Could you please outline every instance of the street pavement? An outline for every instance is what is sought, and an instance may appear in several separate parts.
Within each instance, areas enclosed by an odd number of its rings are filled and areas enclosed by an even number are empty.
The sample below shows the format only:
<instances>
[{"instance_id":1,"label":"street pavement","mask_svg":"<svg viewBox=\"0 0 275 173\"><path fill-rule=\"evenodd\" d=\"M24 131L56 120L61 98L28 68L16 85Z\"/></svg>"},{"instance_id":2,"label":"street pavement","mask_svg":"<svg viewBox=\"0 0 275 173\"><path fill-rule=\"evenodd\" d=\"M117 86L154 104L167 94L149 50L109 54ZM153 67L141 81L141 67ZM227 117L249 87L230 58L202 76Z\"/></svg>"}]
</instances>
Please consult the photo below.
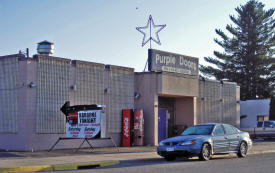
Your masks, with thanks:
<instances>
[{"instance_id":1,"label":"street pavement","mask_svg":"<svg viewBox=\"0 0 275 173\"><path fill-rule=\"evenodd\" d=\"M161 157L157 155L156 151L156 147L147 146L143 147L119 147L117 152L117 148L112 147L108 148L95 148L92 151L90 148L82 149L76 152L74 149L66 150L54 150L50 152L46 151L30 152L18 152L4 151L0 152L0 172L17 172L46 170L47 171L57 170L76 169L80 167L86 168L108 166L118 164L122 161L133 160L160 159ZM267 153L275 153L275 141L255 141L252 148L249 152L248 155L262 154Z\"/></svg>"},{"instance_id":2,"label":"street pavement","mask_svg":"<svg viewBox=\"0 0 275 173\"><path fill-rule=\"evenodd\" d=\"M274 173L275 167L274 161L275 159L275 153L267 153L263 154L259 154L249 155L245 158L237 158L236 154L220 156L218 158L214 158L208 161L201 161L196 158L192 159L178 158L173 161L165 161L164 159L158 158L147 159L130 161L121 161L121 163L117 165L102 168L90 169L69 170L63 171L58 171L58 173Z\"/></svg>"}]
</instances>

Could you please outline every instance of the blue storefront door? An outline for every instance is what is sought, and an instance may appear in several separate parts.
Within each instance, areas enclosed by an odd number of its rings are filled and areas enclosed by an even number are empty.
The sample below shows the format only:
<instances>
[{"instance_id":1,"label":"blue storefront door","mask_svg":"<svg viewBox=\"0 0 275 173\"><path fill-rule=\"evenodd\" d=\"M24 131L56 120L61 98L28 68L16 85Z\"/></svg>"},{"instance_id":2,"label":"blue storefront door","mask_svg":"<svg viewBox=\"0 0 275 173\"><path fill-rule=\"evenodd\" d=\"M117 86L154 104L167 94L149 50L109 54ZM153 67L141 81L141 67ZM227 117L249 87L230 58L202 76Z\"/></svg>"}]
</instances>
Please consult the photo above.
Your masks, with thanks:
<instances>
[{"instance_id":1,"label":"blue storefront door","mask_svg":"<svg viewBox=\"0 0 275 173\"><path fill-rule=\"evenodd\" d=\"M166 124L167 116L166 118L167 114L166 116L167 110L165 109L159 109L158 112L158 142L160 142L162 140L167 138L166 133Z\"/></svg>"}]
</instances>

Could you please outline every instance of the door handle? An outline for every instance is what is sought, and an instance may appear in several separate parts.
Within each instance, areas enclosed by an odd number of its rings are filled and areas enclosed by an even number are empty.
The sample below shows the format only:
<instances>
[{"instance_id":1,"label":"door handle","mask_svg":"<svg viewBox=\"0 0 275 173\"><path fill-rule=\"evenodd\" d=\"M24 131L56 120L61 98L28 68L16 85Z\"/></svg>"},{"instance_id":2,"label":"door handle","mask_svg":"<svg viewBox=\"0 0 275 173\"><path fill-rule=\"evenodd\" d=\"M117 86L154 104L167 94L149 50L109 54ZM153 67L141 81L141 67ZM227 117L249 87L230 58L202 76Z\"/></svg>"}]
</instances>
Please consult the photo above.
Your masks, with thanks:
<instances>
[{"instance_id":1,"label":"door handle","mask_svg":"<svg viewBox=\"0 0 275 173\"><path fill-rule=\"evenodd\" d=\"M223 138L227 139L229 138L225 137Z\"/></svg>"}]
</instances>

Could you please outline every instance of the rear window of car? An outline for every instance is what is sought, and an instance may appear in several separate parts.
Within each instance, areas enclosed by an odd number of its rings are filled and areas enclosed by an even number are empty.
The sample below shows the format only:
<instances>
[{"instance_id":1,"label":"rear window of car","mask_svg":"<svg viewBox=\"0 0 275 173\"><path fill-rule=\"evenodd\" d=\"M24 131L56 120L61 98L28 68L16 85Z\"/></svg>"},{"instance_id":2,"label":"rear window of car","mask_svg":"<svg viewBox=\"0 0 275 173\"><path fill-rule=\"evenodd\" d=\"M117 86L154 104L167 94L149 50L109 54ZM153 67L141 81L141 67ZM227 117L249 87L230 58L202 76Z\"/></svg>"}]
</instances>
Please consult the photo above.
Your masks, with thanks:
<instances>
[{"instance_id":1,"label":"rear window of car","mask_svg":"<svg viewBox=\"0 0 275 173\"><path fill-rule=\"evenodd\" d=\"M225 124L222 126L224 126L226 134L234 134L239 133L239 130L236 128L230 125Z\"/></svg>"},{"instance_id":2,"label":"rear window of car","mask_svg":"<svg viewBox=\"0 0 275 173\"><path fill-rule=\"evenodd\" d=\"M216 126L213 132L214 135L224 135L225 133L223 128L222 125L216 125Z\"/></svg>"}]
</instances>

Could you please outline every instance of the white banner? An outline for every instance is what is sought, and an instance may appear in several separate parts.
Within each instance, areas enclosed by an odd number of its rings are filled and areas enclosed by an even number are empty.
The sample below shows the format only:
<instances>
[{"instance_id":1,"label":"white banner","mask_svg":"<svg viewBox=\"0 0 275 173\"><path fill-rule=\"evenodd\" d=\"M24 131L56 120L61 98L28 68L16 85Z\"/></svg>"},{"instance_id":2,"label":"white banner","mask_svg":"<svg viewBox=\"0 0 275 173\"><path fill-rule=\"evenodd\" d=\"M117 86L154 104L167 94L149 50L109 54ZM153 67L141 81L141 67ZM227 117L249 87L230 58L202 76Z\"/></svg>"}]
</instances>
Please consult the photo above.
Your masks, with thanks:
<instances>
[{"instance_id":1,"label":"white banner","mask_svg":"<svg viewBox=\"0 0 275 173\"><path fill-rule=\"evenodd\" d=\"M70 121L66 123L66 134L68 138L92 138L96 136L100 132L101 128L101 110L87 110L83 111L79 111L77 114L77 124L70 123Z\"/></svg>"}]
</instances>

